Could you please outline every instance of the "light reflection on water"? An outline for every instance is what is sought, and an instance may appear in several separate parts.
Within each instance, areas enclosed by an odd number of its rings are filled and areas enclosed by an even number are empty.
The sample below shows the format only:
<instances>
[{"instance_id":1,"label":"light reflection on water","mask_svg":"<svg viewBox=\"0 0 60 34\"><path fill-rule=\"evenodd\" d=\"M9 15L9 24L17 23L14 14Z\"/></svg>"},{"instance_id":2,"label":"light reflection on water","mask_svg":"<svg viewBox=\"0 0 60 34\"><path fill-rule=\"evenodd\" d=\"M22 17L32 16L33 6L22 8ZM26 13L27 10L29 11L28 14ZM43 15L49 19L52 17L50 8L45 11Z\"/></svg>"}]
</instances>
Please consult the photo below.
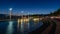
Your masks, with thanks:
<instances>
[{"instance_id":1,"label":"light reflection on water","mask_svg":"<svg viewBox=\"0 0 60 34\"><path fill-rule=\"evenodd\" d=\"M4 29L2 29L2 33L3 34L4 34L4 33L6 30L6 34L15 34L13 33L20 34L27 34L25 33L30 32L38 28L44 24L41 22L34 23L33 21L29 21L29 23L24 23L23 21L23 24L20 24L18 29L17 24L18 26L17 21L13 21L8 23L6 20L6 22L0 22L0 27L0 31L1 31L1 28L3 28L5 27L5 31ZM1 34L1 32L0 32L0 34ZM2 27L1 26L2 26L4 26ZM2 23L2 25L1 24Z\"/></svg>"},{"instance_id":2,"label":"light reflection on water","mask_svg":"<svg viewBox=\"0 0 60 34\"><path fill-rule=\"evenodd\" d=\"M13 21L9 21L9 25L8 25L6 34L12 34L14 29L13 28L13 24L14 22Z\"/></svg>"}]
</instances>

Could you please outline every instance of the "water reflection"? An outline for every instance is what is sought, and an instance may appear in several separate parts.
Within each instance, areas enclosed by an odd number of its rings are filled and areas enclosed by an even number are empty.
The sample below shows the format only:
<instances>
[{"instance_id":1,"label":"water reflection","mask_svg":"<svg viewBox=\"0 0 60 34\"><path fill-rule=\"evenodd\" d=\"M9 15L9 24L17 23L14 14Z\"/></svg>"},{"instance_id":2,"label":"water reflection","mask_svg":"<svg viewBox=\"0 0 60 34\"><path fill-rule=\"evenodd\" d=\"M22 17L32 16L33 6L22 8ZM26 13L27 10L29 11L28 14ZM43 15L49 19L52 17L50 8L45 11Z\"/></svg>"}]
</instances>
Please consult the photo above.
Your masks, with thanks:
<instances>
[{"instance_id":1,"label":"water reflection","mask_svg":"<svg viewBox=\"0 0 60 34\"><path fill-rule=\"evenodd\" d=\"M41 26L44 24L41 21L35 22L33 20L30 20L29 22L23 22L23 21L19 22L19 24L18 24L18 21L9 21L9 22L7 21L6 22L1 22L1 23L4 23L2 25L0 24L0 27L2 28L1 26L5 24L5 26L2 27L6 27L6 34L15 34L16 33L16 34L28 34L28 32L34 31L35 29L39 28ZM2 30L4 33L5 31L3 31L4 28ZM6 25L8 23L8 25ZM19 26L17 27L17 26ZM17 29L17 28L19 28ZM15 25L14 24L15 24ZM1 29L0 30L1 30ZM1 34L1 33L0 34Z\"/></svg>"},{"instance_id":2,"label":"water reflection","mask_svg":"<svg viewBox=\"0 0 60 34\"><path fill-rule=\"evenodd\" d=\"M27 22L23 21L25 20L20 20L19 24L20 22L19 26L20 34L27 34L27 33L32 31L38 28L44 24L40 21L36 22L32 21L34 20L30 20Z\"/></svg>"},{"instance_id":3,"label":"water reflection","mask_svg":"<svg viewBox=\"0 0 60 34\"><path fill-rule=\"evenodd\" d=\"M8 25L6 34L13 34L13 24L14 22L13 21L9 21L9 25Z\"/></svg>"}]
</instances>

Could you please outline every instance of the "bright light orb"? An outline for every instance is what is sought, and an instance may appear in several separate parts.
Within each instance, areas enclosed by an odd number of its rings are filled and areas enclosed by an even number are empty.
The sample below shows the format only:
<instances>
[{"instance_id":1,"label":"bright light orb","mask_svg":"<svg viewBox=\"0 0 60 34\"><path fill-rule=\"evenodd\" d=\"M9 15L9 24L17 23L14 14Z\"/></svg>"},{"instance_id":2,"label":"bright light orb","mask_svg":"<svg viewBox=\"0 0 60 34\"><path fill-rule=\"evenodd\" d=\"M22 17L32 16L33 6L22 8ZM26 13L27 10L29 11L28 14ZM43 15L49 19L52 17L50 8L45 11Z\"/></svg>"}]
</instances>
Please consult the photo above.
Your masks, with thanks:
<instances>
[{"instance_id":1,"label":"bright light orb","mask_svg":"<svg viewBox=\"0 0 60 34\"><path fill-rule=\"evenodd\" d=\"M8 9L11 11L12 9L13 8Z\"/></svg>"}]
</instances>

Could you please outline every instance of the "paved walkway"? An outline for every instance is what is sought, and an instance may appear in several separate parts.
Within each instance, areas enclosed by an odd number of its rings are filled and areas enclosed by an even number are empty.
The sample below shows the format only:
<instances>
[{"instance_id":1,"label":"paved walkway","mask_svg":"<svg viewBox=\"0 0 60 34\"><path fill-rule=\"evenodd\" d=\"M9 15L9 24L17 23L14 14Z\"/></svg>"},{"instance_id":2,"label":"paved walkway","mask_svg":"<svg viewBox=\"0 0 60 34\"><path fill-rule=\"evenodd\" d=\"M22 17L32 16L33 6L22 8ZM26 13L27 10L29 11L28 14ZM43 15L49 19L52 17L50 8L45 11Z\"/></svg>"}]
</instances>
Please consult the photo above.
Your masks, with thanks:
<instances>
[{"instance_id":1,"label":"paved walkway","mask_svg":"<svg viewBox=\"0 0 60 34\"><path fill-rule=\"evenodd\" d=\"M55 19L53 25L51 22L50 26L47 26L49 27L45 29L42 33L43 34L60 34L60 19L56 19L56 21Z\"/></svg>"},{"instance_id":2,"label":"paved walkway","mask_svg":"<svg viewBox=\"0 0 60 34\"><path fill-rule=\"evenodd\" d=\"M49 27L45 29L42 33L43 34L49 34L50 31L53 25L51 22L50 26L47 26Z\"/></svg>"},{"instance_id":3,"label":"paved walkway","mask_svg":"<svg viewBox=\"0 0 60 34\"><path fill-rule=\"evenodd\" d=\"M60 21L58 20L54 21L56 22L56 30L55 34L60 34Z\"/></svg>"},{"instance_id":4,"label":"paved walkway","mask_svg":"<svg viewBox=\"0 0 60 34\"><path fill-rule=\"evenodd\" d=\"M60 34L60 19L55 19L51 21L50 20L50 24L43 32L42 30L41 34Z\"/></svg>"}]
</instances>

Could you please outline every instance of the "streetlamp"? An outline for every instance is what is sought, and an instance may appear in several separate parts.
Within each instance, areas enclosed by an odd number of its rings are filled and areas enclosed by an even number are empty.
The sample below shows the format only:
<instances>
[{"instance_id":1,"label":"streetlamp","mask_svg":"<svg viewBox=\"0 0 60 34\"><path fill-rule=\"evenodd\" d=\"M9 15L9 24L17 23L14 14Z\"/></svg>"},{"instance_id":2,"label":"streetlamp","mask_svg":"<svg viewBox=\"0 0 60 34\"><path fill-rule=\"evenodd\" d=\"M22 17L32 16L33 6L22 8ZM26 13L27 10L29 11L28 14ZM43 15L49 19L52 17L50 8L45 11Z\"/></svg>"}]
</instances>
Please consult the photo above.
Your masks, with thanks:
<instances>
[{"instance_id":1,"label":"streetlamp","mask_svg":"<svg viewBox=\"0 0 60 34\"><path fill-rule=\"evenodd\" d=\"M12 8L8 9L10 10L10 19L11 21L12 10Z\"/></svg>"}]
</instances>

